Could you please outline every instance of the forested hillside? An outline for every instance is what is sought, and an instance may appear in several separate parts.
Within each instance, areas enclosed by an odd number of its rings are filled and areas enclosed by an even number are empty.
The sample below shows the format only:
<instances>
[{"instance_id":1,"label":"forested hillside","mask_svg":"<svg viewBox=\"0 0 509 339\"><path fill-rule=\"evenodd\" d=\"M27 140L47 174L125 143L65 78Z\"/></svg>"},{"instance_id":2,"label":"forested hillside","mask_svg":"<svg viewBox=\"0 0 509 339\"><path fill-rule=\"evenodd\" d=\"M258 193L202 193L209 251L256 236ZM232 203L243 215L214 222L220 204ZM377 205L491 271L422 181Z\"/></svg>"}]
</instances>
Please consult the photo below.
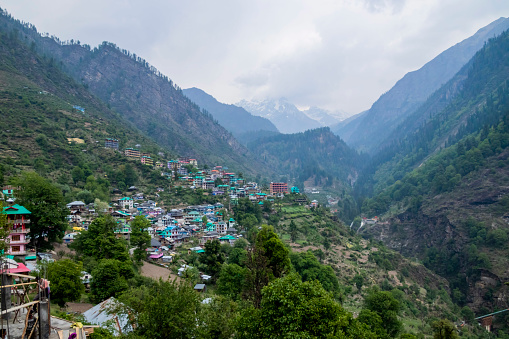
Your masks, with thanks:
<instances>
[{"instance_id":1,"label":"forested hillside","mask_svg":"<svg viewBox=\"0 0 509 339\"><path fill-rule=\"evenodd\" d=\"M373 188L375 195L389 185L402 178L405 174L423 163L431 155L472 133L484 129L484 136L488 132L488 128L498 123L506 112L508 91L509 67L507 60L509 56L509 42L508 33L506 32L497 38L492 40L471 59L454 78L437 91L411 116L400 125L388 140L386 146L377 154L373 156L359 180L356 188L358 196L370 195Z\"/></svg>"},{"instance_id":2,"label":"forested hillside","mask_svg":"<svg viewBox=\"0 0 509 339\"><path fill-rule=\"evenodd\" d=\"M333 131L341 136L348 144L357 149L374 154L378 152L383 144L384 140L390 136L392 132L398 131L398 127L424 103L426 102L429 96L452 78L472 57L484 44L489 39L500 34L509 28L509 18L500 18L480 30L470 37L443 52L418 70L408 73L389 90L378 99L366 113L346 124L341 124Z\"/></svg>"},{"instance_id":3,"label":"forested hillside","mask_svg":"<svg viewBox=\"0 0 509 339\"><path fill-rule=\"evenodd\" d=\"M130 162L120 153L104 147L105 138L117 138L122 147L132 147L136 144L141 144L144 151L150 152L156 160L162 149L131 126L123 122L116 113L88 92L85 88L63 73L53 59L39 57L35 52L19 40L19 36L14 31L8 34L0 32L0 96L2 103L0 119L2 123L0 153L2 172L7 176L12 176L23 170L33 169L43 176L48 177L59 183L64 193L70 195L68 199L82 192L82 198L88 201L98 198L109 201L110 185L123 189L127 186L140 183L139 177L143 174L143 182L154 180L155 185L161 180L161 176L152 176L151 171L137 162Z\"/></svg>"},{"instance_id":4,"label":"forested hillside","mask_svg":"<svg viewBox=\"0 0 509 339\"><path fill-rule=\"evenodd\" d=\"M0 18L0 27L5 34L13 31L20 35L20 40L26 43L32 49L61 65L64 71L119 113L119 118L129 122L132 126L151 138L161 146L172 150L180 155L192 157L212 165L220 163L247 173L271 173L270 169L266 168L260 160L253 162L247 150L227 131L221 126L207 113L201 112L199 107L183 95L181 89L166 76L160 73L143 59L128 51L122 50L113 44L105 42L98 47L93 49L76 41L62 43L55 37L43 37L36 31L35 27L28 24L22 24L4 13Z\"/></svg>"},{"instance_id":5,"label":"forested hillside","mask_svg":"<svg viewBox=\"0 0 509 339\"><path fill-rule=\"evenodd\" d=\"M380 168L374 177L376 185L374 197L363 202L362 210L365 215L381 215L388 223L365 228L361 232L379 239L406 255L419 257L427 266L448 279L452 285L454 300L460 304L467 304L479 312L507 307L507 287L501 283L509 279L506 259L508 255L507 241L509 232L506 216L508 211L507 166L509 162L509 35L507 32L490 41L453 80L432 96L422 109L432 113L430 117L418 130L399 143L399 153L389 162Z\"/></svg>"}]
</instances>

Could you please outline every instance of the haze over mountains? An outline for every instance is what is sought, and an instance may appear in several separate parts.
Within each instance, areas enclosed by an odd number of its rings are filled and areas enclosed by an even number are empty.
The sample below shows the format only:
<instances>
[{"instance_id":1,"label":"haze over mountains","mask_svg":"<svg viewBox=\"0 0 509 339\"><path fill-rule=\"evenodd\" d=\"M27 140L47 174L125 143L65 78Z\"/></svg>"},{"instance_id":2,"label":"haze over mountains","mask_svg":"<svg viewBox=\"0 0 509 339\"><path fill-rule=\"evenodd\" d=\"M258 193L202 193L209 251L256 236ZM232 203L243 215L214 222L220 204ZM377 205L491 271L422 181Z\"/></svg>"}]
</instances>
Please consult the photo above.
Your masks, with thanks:
<instances>
[{"instance_id":1,"label":"haze over mountains","mask_svg":"<svg viewBox=\"0 0 509 339\"><path fill-rule=\"evenodd\" d=\"M480 30L471 37L449 48L418 70L407 74L392 88L375 102L369 110L360 114L355 119L350 119L348 123L341 123L337 126L333 127L333 131L343 138L348 144L357 149L367 151L371 153L375 152L384 139L407 117L412 113L434 92L454 76L484 44L487 40L496 36L509 28L509 19L500 18Z\"/></svg>"},{"instance_id":2,"label":"haze over mountains","mask_svg":"<svg viewBox=\"0 0 509 339\"><path fill-rule=\"evenodd\" d=\"M264 131L278 133L278 130L271 121L262 117L252 115L241 107L220 103L213 97L202 90L197 88L183 89L183 94L202 108L209 112L216 120L237 138L241 138L246 133Z\"/></svg>"}]
</instances>

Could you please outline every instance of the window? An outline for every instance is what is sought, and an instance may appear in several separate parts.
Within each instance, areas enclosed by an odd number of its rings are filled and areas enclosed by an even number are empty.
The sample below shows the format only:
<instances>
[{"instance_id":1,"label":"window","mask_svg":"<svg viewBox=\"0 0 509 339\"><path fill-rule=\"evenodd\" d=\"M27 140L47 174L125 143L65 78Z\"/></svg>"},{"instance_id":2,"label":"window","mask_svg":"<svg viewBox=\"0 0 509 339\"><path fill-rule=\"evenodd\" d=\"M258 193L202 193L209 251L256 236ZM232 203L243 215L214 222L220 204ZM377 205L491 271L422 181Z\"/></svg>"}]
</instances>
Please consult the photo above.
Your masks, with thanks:
<instances>
[{"instance_id":1,"label":"window","mask_svg":"<svg viewBox=\"0 0 509 339\"><path fill-rule=\"evenodd\" d=\"M11 249L13 253L16 252L20 252L21 248L20 246L12 246Z\"/></svg>"},{"instance_id":2,"label":"window","mask_svg":"<svg viewBox=\"0 0 509 339\"><path fill-rule=\"evenodd\" d=\"M19 241L21 240L21 236L19 235L12 235L11 241Z\"/></svg>"}]
</instances>

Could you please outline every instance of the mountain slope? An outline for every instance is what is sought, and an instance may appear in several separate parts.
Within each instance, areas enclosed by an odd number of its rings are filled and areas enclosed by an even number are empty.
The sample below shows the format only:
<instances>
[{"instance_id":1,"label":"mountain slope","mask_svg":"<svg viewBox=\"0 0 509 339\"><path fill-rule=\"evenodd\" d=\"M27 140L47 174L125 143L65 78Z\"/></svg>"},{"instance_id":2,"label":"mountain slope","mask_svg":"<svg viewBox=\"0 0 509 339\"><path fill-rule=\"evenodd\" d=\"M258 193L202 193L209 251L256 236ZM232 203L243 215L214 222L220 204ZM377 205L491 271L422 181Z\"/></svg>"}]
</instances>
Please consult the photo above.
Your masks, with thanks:
<instances>
[{"instance_id":1,"label":"mountain slope","mask_svg":"<svg viewBox=\"0 0 509 339\"><path fill-rule=\"evenodd\" d=\"M136 55L118 48L113 44L106 42L93 50L88 46L80 46L79 42L68 44L59 43L57 39L40 36L32 25L20 23L3 14L0 18L0 27L5 32L16 30L20 32L22 39L32 48L62 64L64 70L119 113L121 117L164 147L169 148L178 154L197 158L201 163L222 164L248 173L271 172L259 161L253 161L247 149L240 144L234 137L207 114L202 113L197 105L184 96L179 88L169 79Z\"/></svg>"},{"instance_id":2,"label":"mountain slope","mask_svg":"<svg viewBox=\"0 0 509 339\"><path fill-rule=\"evenodd\" d=\"M141 184L138 178L143 177L143 184L151 183L157 185L166 180L159 174L152 176L152 170L137 161L130 161L119 152L104 147L106 138L117 138L121 147L132 147L136 144L142 144L141 150L150 153L155 160L165 161L158 153L164 150L127 123L123 122L119 115L110 109L100 100L89 93L85 87L77 83L63 72L53 60L41 57L27 46L15 33L0 33L0 123L2 127L0 134L0 172L7 177L16 175L23 170L32 170L59 183L62 190L68 200L74 198L87 185L83 199L89 202L96 198L109 202L110 186L123 189L127 186ZM83 111L74 106L84 107Z\"/></svg>"},{"instance_id":3,"label":"mountain slope","mask_svg":"<svg viewBox=\"0 0 509 339\"><path fill-rule=\"evenodd\" d=\"M509 19L501 18L481 29L471 37L453 46L442 53L418 70L407 74L389 91L381 96L373 105L368 112L360 117L360 121L352 121L352 122L333 131L339 135L350 145L355 148L365 150L372 153L377 151L379 145L404 119L414 112L437 89L452 78L484 44L487 40L509 28Z\"/></svg>"},{"instance_id":4,"label":"mountain slope","mask_svg":"<svg viewBox=\"0 0 509 339\"><path fill-rule=\"evenodd\" d=\"M466 303L478 310L483 308L496 309L507 307L507 288L500 284L509 279L507 268L509 253L506 245L509 233L507 218L509 191L507 183L509 155L509 32L505 32L498 37L490 40L450 82L434 94L423 107L427 109L425 116L432 112L432 116L413 134L398 142L401 151L380 169L375 176L378 186L375 197L365 200L362 210L367 215L382 215L387 223L365 228L361 232L383 241L392 248L397 249L406 255L422 259L428 267L449 279L453 288L458 289L457 302ZM412 125L408 121L405 125L412 129ZM414 165L415 170L406 173Z\"/></svg>"},{"instance_id":5,"label":"mountain slope","mask_svg":"<svg viewBox=\"0 0 509 339\"><path fill-rule=\"evenodd\" d=\"M229 105L218 102L215 98L203 91L197 88L183 89L183 94L203 109L210 113L217 121L237 138L241 137L244 133L260 131L278 132L278 129L267 119L258 116L254 116L242 108L234 105Z\"/></svg>"},{"instance_id":6,"label":"mountain slope","mask_svg":"<svg viewBox=\"0 0 509 339\"><path fill-rule=\"evenodd\" d=\"M278 100L248 101L244 100L236 104L242 107L249 112L254 115L263 117L271 121L278 129L282 133L295 133L302 132L307 130L321 127L321 124L317 121L310 118L302 112L294 105L287 101L284 97Z\"/></svg>"}]
</instances>

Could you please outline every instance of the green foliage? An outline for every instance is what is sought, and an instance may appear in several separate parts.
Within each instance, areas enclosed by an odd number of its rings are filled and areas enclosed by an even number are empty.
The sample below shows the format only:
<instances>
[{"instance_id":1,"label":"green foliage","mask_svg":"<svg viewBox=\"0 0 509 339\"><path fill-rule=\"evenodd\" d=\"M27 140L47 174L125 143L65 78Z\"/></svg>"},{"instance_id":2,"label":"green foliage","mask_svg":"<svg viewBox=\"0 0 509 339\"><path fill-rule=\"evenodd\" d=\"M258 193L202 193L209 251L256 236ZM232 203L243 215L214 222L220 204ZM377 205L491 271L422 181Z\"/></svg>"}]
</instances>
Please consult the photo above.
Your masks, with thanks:
<instances>
[{"instance_id":1,"label":"green foliage","mask_svg":"<svg viewBox=\"0 0 509 339\"><path fill-rule=\"evenodd\" d=\"M246 277L246 269L236 264L224 264L222 266L218 281L217 282L217 292L222 295L229 297L232 299L236 299L240 298L242 290L243 290Z\"/></svg>"},{"instance_id":2,"label":"green foliage","mask_svg":"<svg viewBox=\"0 0 509 339\"><path fill-rule=\"evenodd\" d=\"M200 257L200 262L206 266L206 272L211 275L213 280L217 280L218 277L221 270L221 266L224 261L224 255L221 251L221 245L218 239L213 239L215 240L205 242L205 253L202 253Z\"/></svg>"},{"instance_id":3,"label":"green foliage","mask_svg":"<svg viewBox=\"0 0 509 339\"><path fill-rule=\"evenodd\" d=\"M196 319L200 304L200 295L194 291L192 287L185 283L178 284L176 281L168 282L160 280L153 287L149 288L142 286L138 288L129 290L121 295L118 299L123 303L117 310L119 314L123 314L134 323L136 324L133 334L138 337L147 338L190 338L195 337L198 331Z\"/></svg>"},{"instance_id":4,"label":"green foliage","mask_svg":"<svg viewBox=\"0 0 509 339\"><path fill-rule=\"evenodd\" d=\"M438 321L437 321L432 324L433 332L433 338L436 339L454 339L459 338L456 328L453 323L446 319L442 319Z\"/></svg>"},{"instance_id":5,"label":"green foliage","mask_svg":"<svg viewBox=\"0 0 509 339\"><path fill-rule=\"evenodd\" d=\"M400 310L400 304L389 291L374 291L366 296L364 309L374 312L380 317L382 321L381 323L388 337L390 338L397 337L395 336L402 331L402 324L398 317ZM374 324L378 324L377 320ZM374 327L373 330L377 331Z\"/></svg>"},{"instance_id":6,"label":"green foliage","mask_svg":"<svg viewBox=\"0 0 509 339\"><path fill-rule=\"evenodd\" d=\"M211 339L227 339L232 338L236 331L236 325L238 313L238 307L236 303L229 299L218 296L214 296L210 302L201 306L198 316L200 324L197 328L197 333L196 338Z\"/></svg>"},{"instance_id":7,"label":"green foliage","mask_svg":"<svg viewBox=\"0 0 509 339\"><path fill-rule=\"evenodd\" d=\"M333 300L329 293L325 291L317 281L302 282L297 274L290 274L285 277L274 281L262 290L263 296L260 309L248 308L241 313L238 334L239 338L340 338L374 338L373 334L366 330L358 323ZM350 336L348 332L356 333Z\"/></svg>"},{"instance_id":8,"label":"green foliage","mask_svg":"<svg viewBox=\"0 0 509 339\"><path fill-rule=\"evenodd\" d=\"M96 268L92 270L91 275L92 275L91 288L91 300L96 303L98 303L113 296L118 296L124 291L128 289L128 284L127 280L134 277L134 272L130 262L123 262L113 259L101 259L98 263Z\"/></svg>"},{"instance_id":9,"label":"green foliage","mask_svg":"<svg viewBox=\"0 0 509 339\"><path fill-rule=\"evenodd\" d=\"M76 238L71 247L76 250L78 255L84 257L93 258L97 261L101 259L115 259L124 262L129 261L129 254L125 240L120 238L117 238L114 232L117 228L117 224L114 218L109 215L96 218L90 225L87 231L82 231Z\"/></svg>"},{"instance_id":10,"label":"green foliage","mask_svg":"<svg viewBox=\"0 0 509 339\"><path fill-rule=\"evenodd\" d=\"M143 216L136 216L130 225L131 229L130 242L131 246L135 247L134 254L134 258L136 262L140 262L146 258L146 249L150 244L151 238L147 230L151 225L149 221Z\"/></svg>"},{"instance_id":11,"label":"green foliage","mask_svg":"<svg viewBox=\"0 0 509 339\"><path fill-rule=\"evenodd\" d=\"M271 226L264 225L256 238L256 246L262 250L264 255L267 259L268 267L271 271L272 275L276 278L283 276L283 274L289 270L291 263L289 257L289 250L288 250L275 232L273 227Z\"/></svg>"},{"instance_id":12,"label":"green foliage","mask_svg":"<svg viewBox=\"0 0 509 339\"><path fill-rule=\"evenodd\" d=\"M116 337L108 330L104 328L98 327L100 328L95 328L93 333L92 333L87 336L91 339L115 339Z\"/></svg>"},{"instance_id":13,"label":"green foliage","mask_svg":"<svg viewBox=\"0 0 509 339\"><path fill-rule=\"evenodd\" d=\"M21 176L14 179L13 183L21 188L17 195L17 203L25 207L31 212L30 219L30 244L34 246L39 250L52 248L52 243L62 239L67 228L66 216L68 215L68 211L65 205L63 196L59 188L48 180L43 178L34 172L25 172Z\"/></svg>"},{"instance_id":14,"label":"green foliage","mask_svg":"<svg viewBox=\"0 0 509 339\"><path fill-rule=\"evenodd\" d=\"M81 294L85 291L84 286L81 280L82 272L82 263L76 263L69 259L61 260L49 263L47 268L48 280L51 281L51 299L60 306L63 307L68 302L80 300Z\"/></svg>"},{"instance_id":15,"label":"green foliage","mask_svg":"<svg viewBox=\"0 0 509 339\"><path fill-rule=\"evenodd\" d=\"M299 273L303 282L309 281L318 280L325 290L332 293L335 298L340 299L340 289L338 280L332 268L329 266L324 265L320 263L311 251L296 253L291 253L290 256L291 262L297 273Z\"/></svg>"}]
</instances>

